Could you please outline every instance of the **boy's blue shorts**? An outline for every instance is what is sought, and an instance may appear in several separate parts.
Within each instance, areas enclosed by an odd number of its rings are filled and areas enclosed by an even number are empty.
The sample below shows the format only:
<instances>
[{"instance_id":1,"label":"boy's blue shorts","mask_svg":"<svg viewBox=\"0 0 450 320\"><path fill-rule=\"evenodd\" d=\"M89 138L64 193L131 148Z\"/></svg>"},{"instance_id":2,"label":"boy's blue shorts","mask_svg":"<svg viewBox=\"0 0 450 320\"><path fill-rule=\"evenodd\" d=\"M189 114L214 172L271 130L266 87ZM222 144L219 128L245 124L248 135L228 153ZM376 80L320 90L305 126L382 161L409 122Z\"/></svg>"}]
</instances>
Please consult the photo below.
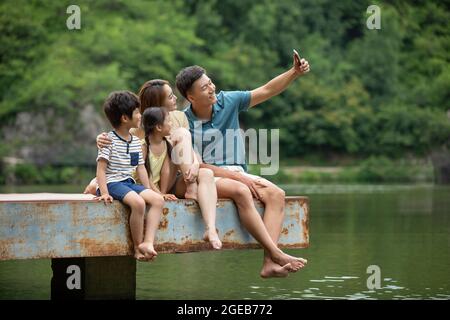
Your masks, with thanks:
<instances>
[{"instance_id":1,"label":"boy's blue shorts","mask_svg":"<svg viewBox=\"0 0 450 320\"><path fill-rule=\"evenodd\" d=\"M135 183L133 179L130 178L123 181L117 182L111 182L107 184L108 192L112 197L116 200L122 201L126 194L130 192L130 191L134 191L138 194L147 189L143 186ZM101 190L97 189L97 195L100 196L100 191Z\"/></svg>"}]
</instances>

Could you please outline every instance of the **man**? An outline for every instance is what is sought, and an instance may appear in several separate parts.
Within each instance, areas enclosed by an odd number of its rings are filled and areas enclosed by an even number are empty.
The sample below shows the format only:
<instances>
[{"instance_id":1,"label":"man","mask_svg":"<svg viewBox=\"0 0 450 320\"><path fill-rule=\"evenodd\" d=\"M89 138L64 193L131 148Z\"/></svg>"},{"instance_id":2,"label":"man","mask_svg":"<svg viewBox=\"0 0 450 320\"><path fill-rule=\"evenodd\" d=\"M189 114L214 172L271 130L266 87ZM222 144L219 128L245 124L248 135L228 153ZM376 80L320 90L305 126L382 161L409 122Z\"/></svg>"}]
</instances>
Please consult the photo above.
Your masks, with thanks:
<instances>
[{"instance_id":1,"label":"man","mask_svg":"<svg viewBox=\"0 0 450 320\"><path fill-rule=\"evenodd\" d=\"M230 198L236 203L242 224L265 249L263 265L260 275L264 277L285 277L290 272L296 272L306 264L306 259L293 257L283 253L276 247L279 237L284 217L285 192L269 181L246 173L244 142L241 135L237 137L237 142L227 140L226 129L239 130L239 112L247 110L279 94L287 88L292 81L310 70L308 62L295 54L292 68L260 87L251 91L222 91L216 95L215 86L204 69L198 66L190 66L180 71L176 78L176 84L179 91L190 103L185 112L188 119L193 141L198 150L202 150L202 156L204 163L200 166L212 169L216 177L221 177L216 182L218 197L225 198ZM253 196L265 203L265 212L262 220L254 205ZM209 132L222 133L220 139L205 138ZM218 152L211 152L218 142L222 142L223 149Z\"/></svg>"}]
</instances>

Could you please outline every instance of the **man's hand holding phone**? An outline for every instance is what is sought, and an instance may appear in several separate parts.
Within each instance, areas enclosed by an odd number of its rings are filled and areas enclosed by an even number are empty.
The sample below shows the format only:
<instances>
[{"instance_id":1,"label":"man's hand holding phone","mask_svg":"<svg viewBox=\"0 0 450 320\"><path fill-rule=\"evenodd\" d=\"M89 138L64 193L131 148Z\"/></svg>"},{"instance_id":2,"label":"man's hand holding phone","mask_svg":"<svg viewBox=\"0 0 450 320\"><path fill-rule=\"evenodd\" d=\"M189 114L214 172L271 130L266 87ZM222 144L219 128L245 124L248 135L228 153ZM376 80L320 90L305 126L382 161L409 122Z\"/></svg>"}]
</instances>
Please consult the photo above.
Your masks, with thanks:
<instances>
[{"instance_id":1,"label":"man's hand holding phone","mask_svg":"<svg viewBox=\"0 0 450 320\"><path fill-rule=\"evenodd\" d=\"M300 58L300 56L296 50L294 49L293 49L294 69L299 76L300 76L310 71L310 69L308 61L302 58Z\"/></svg>"}]
</instances>

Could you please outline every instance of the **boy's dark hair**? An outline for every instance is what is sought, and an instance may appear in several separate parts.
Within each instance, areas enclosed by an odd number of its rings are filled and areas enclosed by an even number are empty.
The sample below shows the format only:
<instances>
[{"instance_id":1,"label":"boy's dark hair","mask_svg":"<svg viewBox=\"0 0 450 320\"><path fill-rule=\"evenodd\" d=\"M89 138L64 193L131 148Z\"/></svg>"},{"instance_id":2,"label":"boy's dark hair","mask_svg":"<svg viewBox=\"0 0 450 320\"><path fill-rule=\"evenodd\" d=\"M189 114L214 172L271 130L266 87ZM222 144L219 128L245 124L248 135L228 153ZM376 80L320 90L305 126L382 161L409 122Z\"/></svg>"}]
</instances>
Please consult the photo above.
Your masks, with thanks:
<instances>
[{"instance_id":1,"label":"boy's dark hair","mask_svg":"<svg viewBox=\"0 0 450 320\"><path fill-rule=\"evenodd\" d=\"M176 79L176 85L179 91L182 95L183 97L187 99L187 93L191 88L194 82L199 79L202 75L206 73L206 72L202 67L195 65L194 66L190 66L183 69L177 74Z\"/></svg>"},{"instance_id":2,"label":"boy's dark hair","mask_svg":"<svg viewBox=\"0 0 450 320\"><path fill-rule=\"evenodd\" d=\"M139 99L137 95L129 91L115 91L110 93L108 97L103 104L103 108L106 115L112 126L115 128L119 127L121 123L121 117L124 115L131 119L135 109L140 107Z\"/></svg>"}]
</instances>

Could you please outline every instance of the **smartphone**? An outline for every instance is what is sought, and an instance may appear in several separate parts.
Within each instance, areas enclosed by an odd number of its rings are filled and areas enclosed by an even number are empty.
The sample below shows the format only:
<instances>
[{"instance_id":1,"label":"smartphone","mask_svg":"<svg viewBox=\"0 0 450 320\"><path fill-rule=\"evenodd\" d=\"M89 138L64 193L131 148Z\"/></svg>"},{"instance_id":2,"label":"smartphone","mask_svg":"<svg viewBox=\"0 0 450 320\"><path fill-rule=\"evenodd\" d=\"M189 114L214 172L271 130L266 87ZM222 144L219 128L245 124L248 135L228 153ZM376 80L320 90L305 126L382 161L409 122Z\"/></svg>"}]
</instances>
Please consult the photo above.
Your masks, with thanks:
<instances>
[{"instance_id":1,"label":"smartphone","mask_svg":"<svg viewBox=\"0 0 450 320\"><path fill-rule=\"evenodd\" d=\"M294 49L293 48L293 53L294 53L300 65L301 60L298 52Z\"/></svg>"}]
</instances>

